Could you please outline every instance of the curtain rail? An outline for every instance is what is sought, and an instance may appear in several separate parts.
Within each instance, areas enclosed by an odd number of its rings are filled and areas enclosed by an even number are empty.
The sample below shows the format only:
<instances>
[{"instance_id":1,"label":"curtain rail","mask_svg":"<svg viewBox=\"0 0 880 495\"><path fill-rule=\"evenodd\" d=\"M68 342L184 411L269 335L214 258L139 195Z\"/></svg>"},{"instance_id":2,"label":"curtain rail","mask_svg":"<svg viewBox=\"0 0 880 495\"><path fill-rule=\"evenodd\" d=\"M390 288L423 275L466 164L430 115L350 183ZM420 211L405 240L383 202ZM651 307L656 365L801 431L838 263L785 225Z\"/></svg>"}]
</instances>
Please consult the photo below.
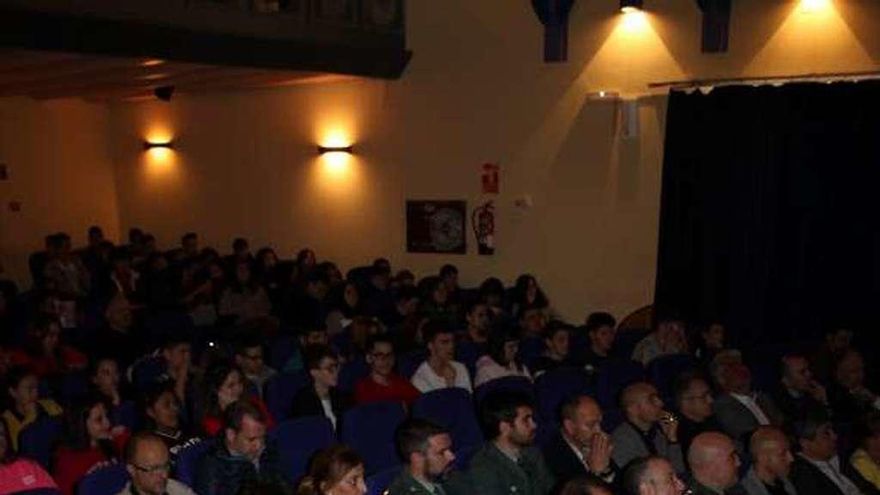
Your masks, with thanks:
<instances>
[{"instance_id":1,"label":"curtain rail","mask_svg":"<svg viewBox=\"0 0 880 495\"><path fill-rule=\"evenodd\" d=\"M647 84L649 88L668 88L673 89L694 88L704 86L731 85L739 84L760 83L764 84L769 83L779 82L783 83L818 80L869 79L874 78L880 78L880 71L865 71L861 72L815 73L797 75L754 77L720 78L655 82Z\"/></svg>"}]
</instances>

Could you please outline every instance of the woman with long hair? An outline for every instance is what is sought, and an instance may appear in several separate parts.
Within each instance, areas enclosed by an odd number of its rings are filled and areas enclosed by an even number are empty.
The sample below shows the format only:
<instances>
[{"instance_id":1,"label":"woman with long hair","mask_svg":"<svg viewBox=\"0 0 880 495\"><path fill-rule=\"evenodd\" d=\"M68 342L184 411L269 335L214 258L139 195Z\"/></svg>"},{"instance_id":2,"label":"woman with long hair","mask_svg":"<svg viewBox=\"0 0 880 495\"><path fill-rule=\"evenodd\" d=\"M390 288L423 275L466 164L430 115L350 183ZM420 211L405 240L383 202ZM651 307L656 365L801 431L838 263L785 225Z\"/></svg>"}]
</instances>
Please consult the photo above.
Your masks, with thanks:
<instances>
[{"instance_id":1,"label":"woman with long hair","mask_svg":"<svg viewBox=\"0 0 880 495\"><path fill-rule=\"evenodd\" d=\"M488 342L488 354L479 358L476 363L475 386L479 386L492 380L508 376L521 376L531 380L531 374L525 365L518 360L517 355L519 348L519 337L515 331L511 330L494 331L490 336Z\"/></svg>"},{"instance_id":2,"label":"woman with long hair","mask_svg":"<svg viewBox=\"0 0 880 495\"><path fill-rule=\"evenodd\" d=\"M367 490L364 478L364 463L355 451L345 445L336 445L319 452L313 457L307 474L301 481L297 489L297 495L364 495Z\"/></svg>"},{"instance_id":3,"label":"woman with long hair","mask_svg":"<svg viewBox=\"0 0 880 495\"><path fill-rule=\"evenodd\" d=\"M206 435L211 436L218 434L223 428L223 414L228 406L241 399L245 398L262 411L267 419L267 424L270 428L274 426L274 422L266 406L258 397L252 396L246 397L245 385L246 381L243 373L237 366L224 362L222 362L211 367L206 373L204 386L205 392L203 403L203 413L201 426L202 430Z\"/></svg>"}]
</instances>

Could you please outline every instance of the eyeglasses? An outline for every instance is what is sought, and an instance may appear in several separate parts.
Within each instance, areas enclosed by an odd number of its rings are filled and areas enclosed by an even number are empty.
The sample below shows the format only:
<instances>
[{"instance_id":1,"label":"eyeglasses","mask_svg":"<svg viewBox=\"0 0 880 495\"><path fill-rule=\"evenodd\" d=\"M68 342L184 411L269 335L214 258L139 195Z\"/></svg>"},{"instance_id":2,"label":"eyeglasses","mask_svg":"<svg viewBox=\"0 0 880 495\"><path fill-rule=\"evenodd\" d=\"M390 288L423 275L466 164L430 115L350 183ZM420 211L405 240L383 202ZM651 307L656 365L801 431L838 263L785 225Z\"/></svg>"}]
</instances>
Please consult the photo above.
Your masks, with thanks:
<instances>
[{"instance_id":1,"label":"eyeglasses","mask_svg":"<svg viewBox=\"0 0 880 495\"><path fill-rule=\"evenodd\" d=\"M131 463L130 465L140 472L147 474L153 474L162 472L167 473L171 470L171 464L169 461L168 463L152 466L142 466L137 464Z\"/></svg>"}]
</instances>

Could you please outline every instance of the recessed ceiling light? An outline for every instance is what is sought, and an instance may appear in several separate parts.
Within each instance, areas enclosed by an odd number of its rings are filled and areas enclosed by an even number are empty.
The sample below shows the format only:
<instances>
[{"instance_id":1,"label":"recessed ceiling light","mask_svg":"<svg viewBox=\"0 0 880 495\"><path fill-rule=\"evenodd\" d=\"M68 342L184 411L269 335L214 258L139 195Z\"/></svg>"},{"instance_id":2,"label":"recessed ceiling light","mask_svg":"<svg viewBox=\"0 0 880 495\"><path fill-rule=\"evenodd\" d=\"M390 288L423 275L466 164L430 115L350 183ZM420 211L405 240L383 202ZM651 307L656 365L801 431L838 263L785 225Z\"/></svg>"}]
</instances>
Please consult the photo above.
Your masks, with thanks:
<instances>
[{"instance_id":1,"label":"recessed ceiling light","mask_svg":"<svg viewBox=\"0 0 880 495\"><path fill-rule=\"evenodd\" d=\"M160 59L148 59L143 61L140 65L143 67L152 67L164 64L165 62L164 60Z\"/></svg>"}]
</instances>

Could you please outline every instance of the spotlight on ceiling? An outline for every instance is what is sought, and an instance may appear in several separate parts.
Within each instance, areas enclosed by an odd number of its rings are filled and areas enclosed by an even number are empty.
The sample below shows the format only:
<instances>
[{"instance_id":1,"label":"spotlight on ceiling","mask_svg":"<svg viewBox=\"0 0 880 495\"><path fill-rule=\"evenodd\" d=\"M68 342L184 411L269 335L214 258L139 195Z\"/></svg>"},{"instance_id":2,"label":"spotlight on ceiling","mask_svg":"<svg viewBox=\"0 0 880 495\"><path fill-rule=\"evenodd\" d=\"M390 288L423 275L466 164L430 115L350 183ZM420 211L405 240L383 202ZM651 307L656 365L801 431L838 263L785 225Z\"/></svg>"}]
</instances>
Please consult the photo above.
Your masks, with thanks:
<instances>
[{"instance_id":1,"label":"spotlight on ceiling","mask_svg":"<svg viewBox=\"0 0 880 495\"><path fill-rule=\"evenodd\" d=\"M620 0L620 8L621 12L626 13L636 12L642 10L643 6L643 0Z\"/></svg>"},{"instance_id":2,"label":"spotlight on ceiling","mask_svg":"<svg viewBox=\"0 0 880 495\"><path fill-rule=\"evenodd\" d=\"M154 88L154 94L156 98L162 101L169 102L172 98L173 94L175 90L175 86L162 86Z\"/></svg>"}]
</instances>

